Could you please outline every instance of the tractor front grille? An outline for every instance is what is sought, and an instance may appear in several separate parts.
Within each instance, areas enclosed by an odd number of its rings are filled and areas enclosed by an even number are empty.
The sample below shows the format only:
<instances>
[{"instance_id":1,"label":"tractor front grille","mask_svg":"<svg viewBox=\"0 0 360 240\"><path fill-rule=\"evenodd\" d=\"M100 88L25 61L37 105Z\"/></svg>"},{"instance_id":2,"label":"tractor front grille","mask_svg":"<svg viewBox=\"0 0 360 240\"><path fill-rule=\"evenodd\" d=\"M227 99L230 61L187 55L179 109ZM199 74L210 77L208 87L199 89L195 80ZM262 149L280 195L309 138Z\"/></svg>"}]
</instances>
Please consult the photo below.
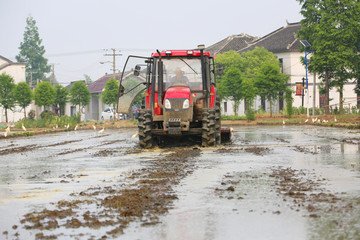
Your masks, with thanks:
<instances>
[{"instance_id":1,"label":"tractor front grille","mask_svg":"<svg viewBox=\"0 0 360 240\"><path fill-rule=\"evenodd\" d=\"M176 110L174 111L178 110L183 109L183 104L186 98L170 98L172 99L167 99L170 101L171 105L171 110Z\"/></svg>"}]
</instances>

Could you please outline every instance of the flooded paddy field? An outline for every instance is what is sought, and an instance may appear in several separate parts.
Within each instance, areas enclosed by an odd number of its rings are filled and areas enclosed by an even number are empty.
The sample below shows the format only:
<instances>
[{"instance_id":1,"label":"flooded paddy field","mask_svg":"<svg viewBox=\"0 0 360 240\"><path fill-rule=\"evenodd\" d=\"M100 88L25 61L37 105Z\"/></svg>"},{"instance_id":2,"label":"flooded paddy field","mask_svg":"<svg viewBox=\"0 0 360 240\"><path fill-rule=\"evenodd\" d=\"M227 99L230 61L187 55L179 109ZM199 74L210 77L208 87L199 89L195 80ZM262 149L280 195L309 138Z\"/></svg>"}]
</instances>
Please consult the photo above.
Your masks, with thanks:
<instances>
[{"instance_id":1,"label":"flooded paddy field","mask_svg":"<svg viewBox=\"0 0 360 240\"><path fill-rule=\"evenodd\" d=\"M177 147L175 143L148 150L139 149L137 138L131 138L136 129L105 130L102 134L96 131L77 131L0 140L0 239L239 239L360 239L360 131L310 126L257 126L247 127L239 126L234 129L232 142L216 147L202 148L193 142Z\"/></svg>"}]
</instances>

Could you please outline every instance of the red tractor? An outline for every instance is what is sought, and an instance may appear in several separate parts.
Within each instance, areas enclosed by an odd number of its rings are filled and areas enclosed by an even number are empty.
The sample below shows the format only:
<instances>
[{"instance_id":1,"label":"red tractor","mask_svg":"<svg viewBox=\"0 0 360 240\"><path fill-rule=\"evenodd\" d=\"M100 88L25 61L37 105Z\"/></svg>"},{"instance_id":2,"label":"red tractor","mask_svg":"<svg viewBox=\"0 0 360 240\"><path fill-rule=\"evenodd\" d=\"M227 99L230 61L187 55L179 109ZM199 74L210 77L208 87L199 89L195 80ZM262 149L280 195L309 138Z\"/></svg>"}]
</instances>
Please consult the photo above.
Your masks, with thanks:
<instances>
[{"instance_id":1,"label":"red tractor","mask_svg":"<svg viewBox=\"0 0 360 240\"><path fill-rule=\"evenodd\" d=\"M176 50L158 51L152 54L150 58L134 56L129 56L125 65L133 58L137 58L142 60L143 64L137 64L132 76L123 74L120 84L118 107L118 112L126 112L132 102L132 99L140 92L144 93L143 105L138 118L139 124L138 133L141 148L151 148L156 141L160 141L165 136L170 136L175 137L189 135L201 136L202 146L214 146L220 144L222 140L229 140L231 133L229 129L221 129L220 97L217 92L215 78L215 66L213 57L210 56L209 52L203 52L204 46L199 44L198 49L192 50ZM141 70L141 66L146 66L146 70ZM125 96L131 92L135 92L130 96ZM134 81L139 83L135 86Z\"/></svg>"}]
</instances>

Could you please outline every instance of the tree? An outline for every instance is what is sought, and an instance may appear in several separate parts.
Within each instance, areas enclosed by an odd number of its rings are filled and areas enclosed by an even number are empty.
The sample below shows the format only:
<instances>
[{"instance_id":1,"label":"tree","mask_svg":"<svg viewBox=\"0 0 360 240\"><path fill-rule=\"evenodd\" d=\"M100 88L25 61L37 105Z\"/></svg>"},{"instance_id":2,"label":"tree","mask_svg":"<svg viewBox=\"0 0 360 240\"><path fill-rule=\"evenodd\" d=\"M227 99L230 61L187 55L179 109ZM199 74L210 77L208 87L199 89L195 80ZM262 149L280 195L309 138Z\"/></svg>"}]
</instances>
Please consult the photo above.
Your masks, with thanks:
<instances>
[{"instance_id":1,"label":"tree","mask_svg":"<svg viewBox=\"0 0 360 240\"><path fill-rule=\"evenodd\" d=\"M267 65L277 65L280 69L280 64L276 55L262 47L261 48L255 47L255 49L251 51L245 52L241 54L243 61L242 59L243 65L243 73L245 78L255 78L259 72L262 66Z\"/></svg>"},{"instance_id":2,"label":"tree","mask_svg":"<svg viewBox=\"0 0 360 240\"><path fill-rule=\"evenodd\" d=\"M15 106L15 100L14 93L15 85L14 80L11 76L4 73L3 72L0 76L0 104L5 110L6 123L7 121L8 123L8 117L7 110L9 109L13 109Z\"/></svg>"},{"instance_id":3,"label":"tree","mask_svg":"<svg viewBox=\"0 0 360 240\"><path fill-rule=\"evenodd\" d=\"M55 100L55 90L51 85L49 82L40 82L35 89L34 95L35 103L38 106L44 106L44 108L53 104Z\"/></svg>"},{"instance_id":4,"label":"tree","mask_svg":"<svg viewBox=\"0 0 360 240\"><path fill-rule=\"evenodd\" d=\"M58 84L58 85L55 86L55 97L54 104L56 105L56 109L57 109L56 113L58 116L62 116L64 114L65 110L65 106L67 102L68 96L68 92L66 88Z\"/></svg>"},{"instance_id":5,"label":"tree","mask_svg":"<svg viewBox=\"0 0 360 240\"><path fill-rule=\"evenodd\" d=\"M112 105L113 105L114 113L114 119L116 119L115 114L116 105L118 101L119 84L114 78L110 78L105 85L105 88L103 93L102 94L102 100L105 104Z\"/></svg>"},{"instance_id":6,"label":"tree","mask_svg":"<svg viewBox=\"0 0 360 240\"><path fill-rule=\"evenodd\" d=\"M17 62L27 62L26 69L28 73L32 73L32 78L35 83L37 79L45 80L45 73L50 72L50 65L47 64L48 60L43 56L45 53L45 49L42 43L42 39L40 39L38 29L36 25L36 22L30 15L26 20L27 25L25 29L23 42L20 43L20 53L16 57ZM31 75L29 74L26 78L27 83L34 87L34 83L30 83L31 79Z\"/></svg>"},{"instance_id":7,"label":"tree","mask_svg":"<svg viewBox=\"0 0 360 240\"><path fill-rule=\"evenodd\" d=\"M270 115L272 118L272 102L280 97L279 92L284 92L286 88L288 79L289 79L289 76L281 73L279 68L278 65L271 64L267 64L260 68L260 70L256 77L255 86L258 90L258 95L265 98L266 99L270 102Z\"/></svg>"},{"instance_id":8,"label":"tree","mask_svg":"<svg viewBox=\"0 0 360 240\"><path fill-rule=\"evenodd\" d=\"M286 88L285 92L286 108L288 117L291 118L293 114L293 98L292 96L293 92L290 88Z\"/></svg>"},{"instance_id":9,"label":"tree","mask_svg":"<svg viewBox=\"0 0 360 240\"><path fill-rule=\"evenodd\" d=\"M232 68L236 68L240 70L244 78L255 78L260 69L263 65L270 64L279 64L277 57L271 52L262 47L262 48L255 47L254 50L242 53L241 54L234 51L230 51L220 54L216 58L216 63L218 68L217 75L217 79L218 83L221 83L223 77L225 76L226 72ZM221 69L221 71L218 70Z\"/></svg>"},{"instance_id":10,"label":"tree","mask_svg":"<svg viewBox=\"0 0 360 240\"><path fill-rule=\"evenodd\" d=\"M17 84L14 91L14 96L16 101L18 105L24 109L24 118L26 121L26 107L29 106L32 100L33 96L33 94L30 87L29 86L26 82L21 82Z\"/></svg>"},{"instance_id":11,"label":"tree","mask_svg":"<svg viewBox=\"0 0 360 240\"><path fill-rule=\"evenodd\" d=\"M84 74L85 81L87 85L91 84L93 82L90 76L86 74Z\"/></svg>"},{"instance_id":12,"label":"tree","mask_svg":"<svg viewBox=\"0 0 360 240\"><path fill-rule=\"evenodd\" d=\"M271 52L263 48L256 47L254 50L246 52L240 54L234 51L231 51L220 54L216 57L216 61L217 67L221 66L222 74L217 70L217 85L219 94L222 98L227 97L235 101L234 110L235 114L237 114L237 110L241 99L245 99L246 104L251 113L252 102L258 92L257 86L255 82L263 66L272 66L277 69L278 75L284 77L280 73L280 64L276 56ZM259 95L265 98L270 96L267 94ZM277 96L272 96L272 100L279 98ZM246 83L243 81L247 79ZM261 86L259 90L262 90Z\"/></svg>"},{"instance_id":13,"label":"tree","mask_svg":"<svg viewBox=\"0 0 360 240\"><path fill-rule=\"evenodd\" d=\"M311 55L311 70L319 74L325 82L325 113L329 115L329 90L332 82L331 76L341 75L344 76L341 72L345 69L354 69L354 65L358 50L360 30L360 23L359 19L360 11L360 5L358 0L345 0L339 1L317 0L298 0L301 5L301 14L305 17L301 22L302 28L298 33L298 37L307 40L312 44L309 50L315 50L315 54ZM341 92L343 85L348 79L343 78L336 83ZM340 97L343 95L340 92Z\"/></svg>"},{"instance_id":14,"label":"tree","mask_svg":"<svg viewBox=\"0 0 360 240\"><path fill-rule=\"evenodd\" d=\"M255 99L257 91L257 88L256 88L253 80L252 79L245 78L242 82L240 87L243 93L243 97L245 101L247 109L246 110L246 116L248 120L255 120L255 116L254 112L252 108L254 99Z\"/></svg>"},{"instance_id":15,"label":"tree","mask_svg":"<svg viewBox=\"0 0 360 240\"><path fill-rule=\"evenodd\" d=\"M216 58L216 63L218 67L218 73L217 71L218 76L222 76L221 75L226 73L230 68L238 68L241 72L243 69L243 60L241 54L233 50L217 55Z\"/></svg>"},{"instance_id":16,"label":"tree","mask_svg":"<svg viewBox=\"0 0 360 240\"><path fill-rule=\"evenodd\" d=\"M78 105L79 107L79 117L81 114L81 106L83 106L83 107L89 104L90 100L90 92L85 83L80 81L76 81L70 89L69 94L70 98L70 102L75 105Z\"/></svg>"},{"instance_id":17,"label":"tree","mask_svg":"<svg viewBox=\"0 0 360 240\"><path fill-rule=\"evenodd\" d=\"M223 96L223 97L228 98L234 101L234 112L237 117L238 108L240 103L240 100L244 98L243 92L240 86L243 80L243 78L241 72L238 68L232 67L226 72L226 73L222 80L218 85L219 90Z\"/></svg>"}]
</instances>

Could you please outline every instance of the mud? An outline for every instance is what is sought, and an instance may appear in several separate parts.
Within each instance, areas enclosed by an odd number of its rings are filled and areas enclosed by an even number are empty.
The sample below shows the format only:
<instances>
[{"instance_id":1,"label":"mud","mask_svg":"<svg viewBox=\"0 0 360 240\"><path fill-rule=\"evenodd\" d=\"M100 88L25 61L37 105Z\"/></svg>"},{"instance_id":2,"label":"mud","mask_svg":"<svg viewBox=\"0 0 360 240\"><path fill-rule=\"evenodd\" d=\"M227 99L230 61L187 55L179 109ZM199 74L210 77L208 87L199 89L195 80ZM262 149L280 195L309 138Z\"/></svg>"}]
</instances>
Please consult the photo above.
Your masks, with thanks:
<instances>
[{"instance_id":1,"label":"mud","mask_svg":"<svg viewBox=\"0 0 360 240\"><path fill-rule=\"evenodd\" d=\"M314 154L312 155L318 154L317 152L313 151L310 150L305 147L298 146L294 146L294 150L299 152L309 154Z\"/></svg>"},{"instance_id":2,"label":"mud","mask_svg":"<svg viewBox=\"0 0 360 240\"><path fill-rule=\"evenodd\" d=\"M320 225L324 218L326 219L326 228L330 228L331 234L318 233L314 234L313 238L332 239L336 235L336 239L358 239L360 236L360 230L346 232L347 228L352 228L353 224L348 221L358 221L350 218L352 218L360 212L360 198L356 197L349 197L346 192L332 192L327 188L328 180L307 169L297 169L278 167L269 169L265 172L256 174L252 171L246 172L237 172L229 173L224 176L220 186L216 187L215 191L219 198L224 198L230 200L242 201L247 198L251 191L244 191L244 185L250 184L256 187L258 181L272 182L272 186L278 197L281 198L288 208L296 212L302 212L302 216L305 218L315 219L314 225ZM272 214L278 215L282 214L281 210L271 211ZM257 210L249 210L249 212L253 212ZM323 238L324 235L328 237ZM332 233L333 237L330 237Z\"/></svg>"},{"instance_id":3,"label":"mud","mask_svg":"<svg viewBox=\"0 0 360 240\"><path fill-rule=\"evenodd\" d=\"M100 133L96 131L83 131L60 133L43 137L35 136L29 145L29 138L5 140L0 147L1 161L0 209L3 216L10 216L9 220L1 219L1 238L8 239L175 239L270 239L325 239L359 239L360 192L359 183L360 159L358 139L360 132L352 130L337 130L326 128L281 126L277 127L253 127L235 128L232 143L211 148L200 148L197 139L159 142L159 147L149 150L143 150L137 147L137 139L130 138L137 129Z\"/></svg>"},{"instance_id":4,"label":"mud","mask_svg":"<svg viewBox=\"0 0 360 240\"><path fill-rule=\"evenodd\" d=\"M271 149L264 147L250 146L252 147L238 148L222 148L215 150L215 152L220 153L227 153L229 154L243 152L253 153L254 155L263 156L266 154L267 154L271 151L269 150Z\"/></svg>"},{"instance_id":5,"label":"mud","mask_svg":"<svg viewBox=\"0 0 360 240\"><path fill-rule=\"evenodd\" d=\"M9 145L9 146L2 150L0 150L0 156L5 155L20 153L22 154L26 152L31 151L37 150L41 148L44 148L58 146L69 144L82 141L83 140L74 140L70 141L65 141L53 144L45 145L40 145L32 144L24 146L18 147L12 147L16 145L13 144Z\"/></svg>"},{"instance_id":6,"label":"mud","mask_svg":"<svg viewBox=\"0 0 360 240\"><path fill-rule=\"evenodd\" d=\"M112 227L102 238L115 237L119 234L123 233L123 229L127 227L130 222L137 220L141 221L143 225L151 225L159 223L159 216L168 212L168 209L172 207L172 202L178 198L172 187L194 170L194 164L191 159L200 156L200 150L196 148L192 149L177 148L168 153L163 153L164 156L151 162L148 167L133 172L127 178L136 181L124 188L123 184L115 184L115 185L96 188L90 188L72 196L77 200L67 201L60 201L54 204L54 210L45 209L29 213L25 215L21 222L26 229L49 230L57 228L79 228L84 227L96 229L100 227ZM44 233L37 233L37 239L55 239L63 235L44 235ZM81 209L92 209L87 211L83 214ZM95 238L95 235L88 238ZM97 206L93 208L89 206Z\"/></svg>"}]
</instances>

